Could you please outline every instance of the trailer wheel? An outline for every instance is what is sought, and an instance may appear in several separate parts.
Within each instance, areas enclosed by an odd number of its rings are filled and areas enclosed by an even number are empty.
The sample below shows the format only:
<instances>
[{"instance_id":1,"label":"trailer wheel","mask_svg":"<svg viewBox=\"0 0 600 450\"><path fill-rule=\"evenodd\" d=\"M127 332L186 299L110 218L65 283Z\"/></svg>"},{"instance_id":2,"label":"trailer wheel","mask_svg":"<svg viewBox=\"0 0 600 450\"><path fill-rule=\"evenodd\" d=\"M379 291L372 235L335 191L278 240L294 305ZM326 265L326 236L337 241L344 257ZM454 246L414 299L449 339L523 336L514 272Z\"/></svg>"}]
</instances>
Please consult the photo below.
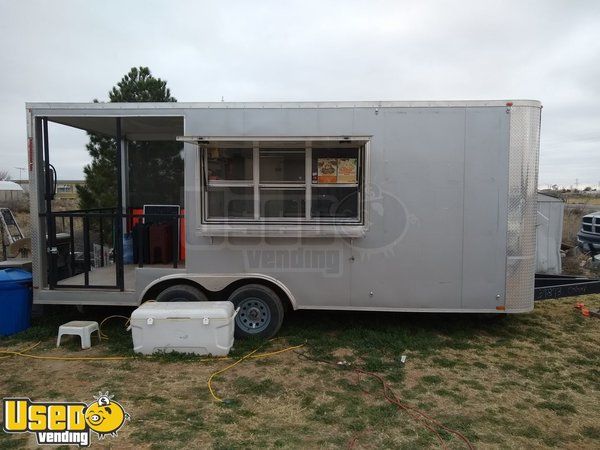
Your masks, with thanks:
<instances>
[{"instance_id":1,"label":"trailer wheel","mask_svg":"<svg viewBox=\"0 0 600 450\"><path fill-rule=\"evenodd\" d=\"M280 299L276 293L268 287L258 284L249 284L236 289L230 296L228 300L232 302L236 309L240 308L235 320L235 336L238 338L257 337L268 338L276 334L279 330L282 324L284 316L284 311L282 303Z\"/></svg>"},{"instance_id":2,"label":"trailer wheel","mask_svg":"<svg viewBox=\"0 0 600 450\"><path fill-rule=\"evenodd\" d=\"M199 289L189 285L182 284L178 285L175 285L165 289L157 296L156 301L159 302L176 302L199 301L208 301L206 295Z\"/></svg>"}]
</instances>

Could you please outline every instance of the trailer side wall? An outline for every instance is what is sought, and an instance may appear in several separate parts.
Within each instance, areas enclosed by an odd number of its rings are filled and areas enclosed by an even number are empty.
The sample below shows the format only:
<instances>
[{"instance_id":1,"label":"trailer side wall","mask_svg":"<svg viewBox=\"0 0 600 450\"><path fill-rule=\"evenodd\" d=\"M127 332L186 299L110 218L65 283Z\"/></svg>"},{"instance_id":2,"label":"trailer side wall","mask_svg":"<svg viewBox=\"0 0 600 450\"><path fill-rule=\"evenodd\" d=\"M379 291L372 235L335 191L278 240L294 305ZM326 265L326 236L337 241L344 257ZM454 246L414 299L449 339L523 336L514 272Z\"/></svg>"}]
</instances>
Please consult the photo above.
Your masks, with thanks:
<instances>
[{"instance_id":1,"label":"trailer side wall","mask_svg":"<svg viewBox=\"0 0 600 450\"><path fill-rule=\"evenodd\" d=\"M265 273L282 281L294 294L300 308L323 309L359 309L436 311L497 311L505 306L507 253L510 128L512 109L504 107L374 108L277 108L210 110L191 110L186 113L186 135L235 137L276 136L371 136L369 148L370 183L367 204L368 230L364 238L349 238L208 236L199 231L200 160L198 146L186 144L186 208L188 212L188 271L192 273ZM514 296L523 286L510 284ZM303 259L303 263L290 267L288 261Z\"/></svg>"}]
</instances>

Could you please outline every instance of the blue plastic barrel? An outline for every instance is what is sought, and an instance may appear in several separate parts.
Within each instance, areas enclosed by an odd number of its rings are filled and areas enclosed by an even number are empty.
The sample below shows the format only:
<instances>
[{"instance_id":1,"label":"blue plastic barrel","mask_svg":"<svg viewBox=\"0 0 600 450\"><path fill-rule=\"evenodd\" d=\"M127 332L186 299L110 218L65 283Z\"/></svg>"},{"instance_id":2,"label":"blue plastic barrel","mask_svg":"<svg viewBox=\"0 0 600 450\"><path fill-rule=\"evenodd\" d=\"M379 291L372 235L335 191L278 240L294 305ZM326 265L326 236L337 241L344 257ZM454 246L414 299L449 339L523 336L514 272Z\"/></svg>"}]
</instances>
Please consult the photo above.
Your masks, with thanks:
<instances>
[{"instance_id":1,"label":"blue plastic barrel","mask_svg":"<svg viewBox=\"0 0 600 450\"><path fill-rule=\"evenodd\" d=\"M5 336L14 334L29 328L30 324L31 308L32 299L31 288L32 276L29 272L19 269L4 269L0 271L0 335Z\"/></svg>"},{"instance_id":2,"label":"blue plastic barrel","mask_svg":"<svg viewBox=\"0 0 600 450\"><path fill-rule=\"evenodd\" d=\"M133 239L131 234L128 234L123 237L123 264L133 264L134 261Z\"/></svg>"}]
</instances>

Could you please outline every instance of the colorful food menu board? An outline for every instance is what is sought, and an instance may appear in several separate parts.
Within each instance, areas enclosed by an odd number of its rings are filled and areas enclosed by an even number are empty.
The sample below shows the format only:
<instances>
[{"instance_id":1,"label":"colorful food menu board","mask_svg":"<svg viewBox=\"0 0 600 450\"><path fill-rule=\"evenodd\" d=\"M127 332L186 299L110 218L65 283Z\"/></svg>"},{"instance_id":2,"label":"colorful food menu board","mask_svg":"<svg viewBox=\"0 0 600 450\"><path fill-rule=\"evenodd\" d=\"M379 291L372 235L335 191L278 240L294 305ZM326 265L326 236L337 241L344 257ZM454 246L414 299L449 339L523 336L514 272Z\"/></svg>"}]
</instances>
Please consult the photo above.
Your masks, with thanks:
<instances>
[{"instance_id":1,"label":"colorful food menu board","mask_svg":"<svg viewBox=\"0 0 600 450\"><path fill-rule=\"evenodd\" d=\"M317 163L317 179L312 181L316 181L320 184L331 183L357 183L357 158L318 158Z\"/></svg>"},{"instance_id":2,"label":"colorful food menu board","mask_svg":"<svg viewBox=\"0 0 600 450\"><path fill-rule=\"evenodd\" d=\"M337 164L337 183L356 183L357 179L357 158L339 158Z\"/></svg>"},{"instance_id":3,"label":"colorful food menu board","mask_svg":"<svg viewBox=\"0 0 600 450\"><path fill-rule=\"evenodd\" d=\"M337 158L318 158L318 183L337 183Z\"/></svg>"}]
</instances>

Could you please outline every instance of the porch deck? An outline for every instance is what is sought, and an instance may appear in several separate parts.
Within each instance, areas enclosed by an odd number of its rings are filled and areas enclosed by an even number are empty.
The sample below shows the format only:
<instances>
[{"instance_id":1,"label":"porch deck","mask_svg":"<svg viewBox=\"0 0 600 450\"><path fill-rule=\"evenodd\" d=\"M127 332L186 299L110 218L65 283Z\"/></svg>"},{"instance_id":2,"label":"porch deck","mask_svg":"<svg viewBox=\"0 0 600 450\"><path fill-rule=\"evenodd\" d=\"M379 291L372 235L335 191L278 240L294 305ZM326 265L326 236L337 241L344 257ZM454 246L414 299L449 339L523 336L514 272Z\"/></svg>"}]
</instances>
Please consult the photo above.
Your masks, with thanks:
<instances>
[{"instance_id":1,"label":"porch deck","mask_svg":"<svg viewBox=\"0 0 600 450\"><path fill-rule=\"evenodd\" d=\"M105 286L116 285L116 266L115 264L96 268L89 272L89 288L93 288L93 286ZM124 272L125 290L135 290L135 265L124 265ZM82 273L56 282L59 288L62 285L75 285L85 287L85 274Z\"/></svg>"},{"instance_id":2,"label":"porch deck","mask_svg":"<svg viewBox=\"0 0 600 450\"><path fill-rule=\"evenodd\" d=\"M71 289L74 286L80 286L85 289L94 289L94 286L109 286L116 285L116 264L96 268L89 272L89 286L85 287L85 274L83 273L61 280L57 282L57 288L68 285ZM173 269L173 265L163 264L144 265L142 269L135 264L128 264L124 266L124 287L125 291L135 291L136 287L136 273L138 269L144 270L159 269ZM177 268L183 270L185 267L182 261Z\"/></svg>"}]
</instances>

